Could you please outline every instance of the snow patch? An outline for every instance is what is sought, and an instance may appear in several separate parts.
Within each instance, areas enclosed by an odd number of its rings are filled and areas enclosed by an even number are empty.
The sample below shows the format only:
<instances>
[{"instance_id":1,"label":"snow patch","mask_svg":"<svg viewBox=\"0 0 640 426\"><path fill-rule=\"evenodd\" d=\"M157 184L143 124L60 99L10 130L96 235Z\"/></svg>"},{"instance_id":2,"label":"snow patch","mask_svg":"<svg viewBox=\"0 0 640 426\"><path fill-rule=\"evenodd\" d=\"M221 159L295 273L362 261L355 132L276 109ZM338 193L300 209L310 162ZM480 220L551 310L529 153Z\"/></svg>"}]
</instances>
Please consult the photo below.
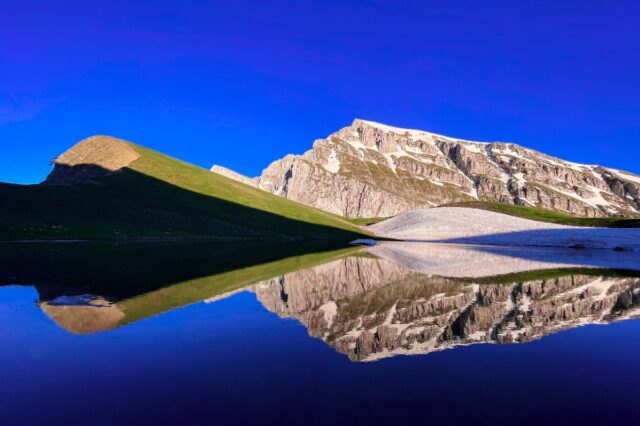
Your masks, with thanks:
<instances>
[{"instance_id":1,"label":"snow patch","mask_svg":"<svg viewBox=\"0 0 640 426\"><path fill-rule=\"evenodd\" d=\"M559 188L553 188L553 190L580 201L591 206L596 207L601 206L606 207L610 207L613 205L611 203L602 197L600 190L594 187L589 187L588 189L593 192L593 196L589 198L585 198L576 193L572 193Z\"/></svg>"},{"instance_id":2,"label":"snow patch","mask_svg":"<svg viewBox=\"0 0 640 426\"><path fill-rule=\"evenodd\" d=\"M419 148L414 146L406 146L404 149L405 151L409 153L421 154L425 153Z\"/></svg>"},{"instance_id":3,"label":"snow patch","mask_svg":"<svg viewBox=\"0 0 640 426\"><path fill-rule=\"evenodd\" d=\"M484 147L482 147L478 144L470 143L462 143L461 146L468 151L475 153L482 154L484 150Z\"/></svg>"},{"instance_id":4,"label":"snow patch","mask_svg":"<svg viewBox=\"0 0 640 426\"><path fill-rule=\"evenodd\" d=\"M507 146L503 149L498 148L494 146L492 150L499 154L504 155L510 157L518 158L518 159L532 163L536 162L532 160L521 155L512 149L511 146ZM537 155L531 151L524 148L521 148L528 152L532 155ZM536 154L539 155L541 154Z\"/></svg>"},{"instance_id":5,"label":"snow patch","mask_svg":"<svg viewBox=\"0 0 640 426\"><path fill-rule=\"evenodd\" d=\"M617 173L618 177L624 180L625 180L640 184L640 176L633 175L626 172L621 171L617 171Z\"/></svg>"},{"instance_id":6,"label":"snow patch","mask_svg":"<svg viewBox=\"0 0 640 426\"><path fill-rule=\"evenodd\" d=\"M339 172L340 166L340 160L338 159L336 150L333 148L330 154L327 159L327 163L323 165L323 168L330 172L334 174Z\"/></svg>"},{"instance_id":7,"label":"snow patch","mask_svg":"<svg viewBox=\"0 0 640 426\"><path fill-rule=\"evenodd\" d=\"M569 168L579 172L584 172L584 168L588 168L590 166L582 164L575 163L563 160L557 159L543 155L541 157L543 161L549 164L559 167L565 168Z\"/></svg>"},{"instance_id":8,"label":"snow patch","mask_svg":"<svg viewBox=\"0 0 640 426\"><path fill-rule=\"evenodd\" d=\"M598 248L624 248L630 251L640 251L640 229L632 228L627 229L615 228L589 228L568 226L534 221L479 209L455 207L440 207L417 210L399 215L365 228L380 236L405 240L440 241L462 243L479 243L497 245L573 247Z\"/></svg>"},{"instance_id":9,"label":"snow patch","mask_svg":"<svg viewBox=\"0 0 640 426\"><path fill-rule=\"evenodd\" d=\"M524 295L522 300L518 308L522 312L528 312L531 308L532 302L530 296L526 295Z\"/></svg>"},{"instance_id":10,"label":"snow patch","mask_svg":"<svg viewBox=\"0 0 640 426\"><path fill-rule=\"evenodd\" d=\"M497 163L493 156L493 152L494 148L493 145L487 145L485 148L485 153L488 161L496 167L500 171L501 175L501 180L504 184L508 192L507 185L511 177L504 169L504 167Z\"/></svg>"},{"instance_id":11,"label":"snow patch","mask_svg":"<svg viewBox=\"0 0 640 426\"><path fill-rule=\"evenodd\" d=\"M396 168L394 154L398 156L398 152L393 152L395 153L386 153L382 154L386 160L387 162L388 167L395 173L396 172ZM403 152L402 155L406 155Z\"/></svg>"},{"instance_id":12,"label":"snow patch","mask_svg":"<svg viewBox=\"0 0 640 426\"><path fill-rule=\"evenodd\" d=\"M513 175L516 178L518 187L520 189L524 188L525 184L526 186L526 181L524 173L517 173Z\"/></svg>"},{"instance_id":13,"label":"snow patch","mask_svg":"<svg viewBox=\"0 0 640 426\"><path fill-rule=\"evenodd\" d=\"M466 278L477 278L529 271L562 268L603 268L640 270L640 254L632 252L619 252L603 250L578 250L552 247L500 246L414 242L381 242L379 245L366 251L382 259L396 264L404 268L423 274L439 276Z\"/></svg>"},{"instance_id":14,"label":"snow patch","mask_svg":"<svg viewBox=\"0 0 640 426\"><path fill-rule=\"evenodd\" d=\"M327 327L331 327L334 319L337 313L337 305L335 301L329 301L320 306L319 309L323 312L325 321L327 323Z\"/></svg>"},{"instance_id":15,"label":"snow patch","mask_svg":"<svg viewBox=\"0 0 640 426\"><path fill-rule=\"evenodd\" d=\"M400 134L408 134L415 138L427 137L431 139L436 138L440 138L451 141L455 142L456 141L471 142L477 144L484 144L484 142L467 141L429 132L424 131L415 129L400 128L387 125L367 120L358 119L355 121L359 121L373 127L377 128L384 131L389 132Z\"/></svg>"}]
</instances>

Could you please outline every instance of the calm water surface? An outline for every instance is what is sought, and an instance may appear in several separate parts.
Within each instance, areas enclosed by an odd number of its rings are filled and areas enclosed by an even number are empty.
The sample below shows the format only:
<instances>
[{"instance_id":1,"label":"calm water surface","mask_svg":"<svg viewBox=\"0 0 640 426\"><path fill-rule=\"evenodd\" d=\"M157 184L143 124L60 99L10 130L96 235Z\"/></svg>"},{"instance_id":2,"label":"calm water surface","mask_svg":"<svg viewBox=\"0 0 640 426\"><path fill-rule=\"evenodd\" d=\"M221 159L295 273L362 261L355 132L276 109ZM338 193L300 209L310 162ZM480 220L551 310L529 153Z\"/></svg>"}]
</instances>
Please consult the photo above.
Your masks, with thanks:
<instances>
[{"instance_id":1,"label":"calm water surface","mask_svg":"<svg viewBox=\"0 0 640 426\"><path fill-rule=\"evenodd\" d=\"M389 245L369 249L347 248L238 247L231 249L204 246L116 247L26 247L1 249L0 298L0 416L3 425L256 424L637 424L640 417L640 343L640 274L633 272L634 255L596 252L482 248L469 246ZM610 268L598 270L607 256Z\"/></svg>"}]
</instances>

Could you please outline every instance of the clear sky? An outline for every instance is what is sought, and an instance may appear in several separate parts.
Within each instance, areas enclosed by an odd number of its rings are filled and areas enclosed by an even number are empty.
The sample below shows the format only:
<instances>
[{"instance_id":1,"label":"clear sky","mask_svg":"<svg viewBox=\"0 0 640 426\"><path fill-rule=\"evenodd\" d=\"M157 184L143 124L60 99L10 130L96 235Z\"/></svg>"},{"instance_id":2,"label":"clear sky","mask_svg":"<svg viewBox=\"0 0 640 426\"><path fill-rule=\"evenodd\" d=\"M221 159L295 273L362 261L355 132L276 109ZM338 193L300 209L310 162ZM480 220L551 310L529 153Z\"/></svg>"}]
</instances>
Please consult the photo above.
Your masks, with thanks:
<instances>
[{"instance_id":1,"label":"clear sky","mask_svg":"<svg viewBox=\"0 0 640 426\"><path fill-rule=\"evenodd\" d=\"M0 181L30 183L42 181L50 169L49 162L80 139L95 134L107 134L130 140L205 167L217 163L254 176L272 161L288 153L303 153L314 141L350 124L355 117L480 141L510 141L576 162L595 163L640 173L640 29L640 1L628 1L324 1L98 0L66 1L0 0Z\"/></svg>"}]
</instances>

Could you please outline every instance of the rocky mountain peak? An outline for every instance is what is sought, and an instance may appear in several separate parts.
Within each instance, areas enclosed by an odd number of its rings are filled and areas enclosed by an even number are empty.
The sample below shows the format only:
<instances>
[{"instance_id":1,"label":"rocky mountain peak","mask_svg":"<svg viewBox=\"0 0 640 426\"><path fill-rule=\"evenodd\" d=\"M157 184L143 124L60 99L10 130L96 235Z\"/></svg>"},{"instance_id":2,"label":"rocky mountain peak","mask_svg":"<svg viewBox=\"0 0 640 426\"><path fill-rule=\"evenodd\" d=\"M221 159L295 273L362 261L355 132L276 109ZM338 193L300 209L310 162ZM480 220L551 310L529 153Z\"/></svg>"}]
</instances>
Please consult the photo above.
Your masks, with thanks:
<instances>
[{"instance_id":1,"label":"rocky mountain peak","mask_svg":"<svg viewBox=\"0 0 640 426\"><path fill-rule=\"evenodd\" d=\"M306 204L349 217L385 217L420 208L461 201L488 200L549 209L582 216L635 215L640 214L640 177L628 173L597 166L579 164L559 159L512 143L468 141L419 130L399 128L356 118L352 124L314 143L312 149L301 155L289 155L271 164L256 180L262 189Z\"/></svg>"}]
</instances>

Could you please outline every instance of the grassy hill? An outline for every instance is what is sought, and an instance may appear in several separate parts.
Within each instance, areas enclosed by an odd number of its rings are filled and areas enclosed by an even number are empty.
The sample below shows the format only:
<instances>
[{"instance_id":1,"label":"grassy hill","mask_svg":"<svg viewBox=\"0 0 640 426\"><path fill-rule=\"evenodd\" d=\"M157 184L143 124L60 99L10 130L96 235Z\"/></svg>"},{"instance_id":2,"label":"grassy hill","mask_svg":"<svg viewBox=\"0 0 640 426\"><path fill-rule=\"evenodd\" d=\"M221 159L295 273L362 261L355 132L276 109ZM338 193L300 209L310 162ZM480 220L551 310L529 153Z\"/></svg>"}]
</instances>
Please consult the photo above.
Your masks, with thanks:
<instances>
[{"instance_id":1,"label":"grassy hill","mask_svg":"<svg viewBox=\"0 0 640 426\"><path fill-rule=\"evenodd\" d=\"M601 218L593 218L577 217L550 210L506 204L496 202L480 201L465 202L453 203L442 206L445 207L457 207L476 208L509 215L531 220L572 226L595 227L628 228L635 228L640 227L640 219L634 218L605 217Z\"/></svg>"},{"instance_id":2,"label":"grassy hill","mask_svg":"<svg viewBox=\"0 0 640 426\"><path fill-rule=\"evenodd\" d=\"M383 221L389 218L390 217L374 217L372 218L345 218L346 220L355 225L360 226L365 226L372 225L379 222Z\"/></svg>"},{"instance_id":3,"label":"grassy hill","mask_svg":"<svg viewBox=\"0 0 640 426\"><path fill-rule=\"evenodd\" d=\"M200 238L215 238L223 240L268 239L354 239L364 234L359 228L339 217L271 194L193 165L131 143L110 137L92 137L79 143L57 159L52 173L44 183L37 185L0 184L0 240L63 239Z\"/></svg>"}]
</instances>

